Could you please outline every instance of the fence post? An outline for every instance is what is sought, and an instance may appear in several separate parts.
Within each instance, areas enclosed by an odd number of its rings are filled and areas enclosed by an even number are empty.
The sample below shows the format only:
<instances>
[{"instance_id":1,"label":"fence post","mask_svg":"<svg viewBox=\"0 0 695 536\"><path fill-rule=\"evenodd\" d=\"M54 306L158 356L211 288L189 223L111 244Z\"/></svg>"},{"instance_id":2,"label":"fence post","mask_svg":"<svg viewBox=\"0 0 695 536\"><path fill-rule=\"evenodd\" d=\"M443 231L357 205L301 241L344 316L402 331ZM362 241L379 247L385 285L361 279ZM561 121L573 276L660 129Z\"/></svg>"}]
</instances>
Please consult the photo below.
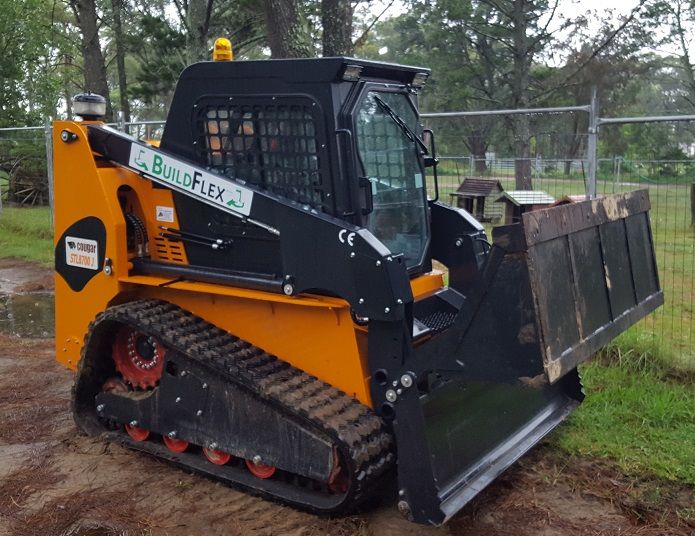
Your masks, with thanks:
<instances>
[{"instance_id":1,"label":"fence post","mask_svg":"<svg viewBox=\"0 0 695 536\"><path fill-rule=\"evenodd\" d=\"M118 112L117 113L117 129L123 132L126 132L126 128L124 112L120 111Z\"/></svg>"},{"instance_id":2,"label":"fence post","mask_svg":"<svg viewBox=\"0 0 695 536\"><path fill-rule=\"evenodd\" d=\"M621 177L621 170L623 159L622 155L618 157L617 175L617 179L618 185L622 182Z\"/></svg>"},{"instance_id":3,"label":"fence post","mask_svg":"<svg viewBox=\"0 0 695 536\"><path fill-rule=\"evenodd\" d=\"M50 217L52 230L54 226L54 202L53 163L52 127L50 118L47 118L44 127L46 150L47 174L49 197Z\"/></svg>"},{"instance_id":4,"label":"fence post","mask_svg":"<svg viewBox=\"0 0 695 536\"><path fill-rule=\"evenodd\" d=\"M596 183L597 179L597 164L598 120L598 106L597 87L593 85L592 90L589 117L587 152L588 168L587 199L594 199L596 196L597 187Z\"/></svg>"}]
</instances>

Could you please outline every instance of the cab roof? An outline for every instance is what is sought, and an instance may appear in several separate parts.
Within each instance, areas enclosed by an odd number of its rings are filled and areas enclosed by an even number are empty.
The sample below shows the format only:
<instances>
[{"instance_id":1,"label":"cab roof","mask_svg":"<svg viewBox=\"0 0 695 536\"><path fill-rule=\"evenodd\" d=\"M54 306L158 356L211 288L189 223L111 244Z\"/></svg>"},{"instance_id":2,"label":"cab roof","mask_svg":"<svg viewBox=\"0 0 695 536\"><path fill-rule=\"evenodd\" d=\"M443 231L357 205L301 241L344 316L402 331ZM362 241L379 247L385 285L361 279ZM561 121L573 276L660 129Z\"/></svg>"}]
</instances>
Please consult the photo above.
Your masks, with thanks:
<instances>
[{"instance_id":1,"label":"cab roof","mask_svg":"<svg viewBox=\"0 0 695 536\"><path fill-rule=\"evenodd\" d=\"M180 81L207 79L230 79L269 78L280 79L290 82L341 82L347 66L354 66L362 68L359 74L360 79L406 84L410 84L417 73L429 75L431 69L346 57L329 57L327 58L278 59L263 60L202 62L190 65L181 74Z\"/></svg>"}]
</instances>

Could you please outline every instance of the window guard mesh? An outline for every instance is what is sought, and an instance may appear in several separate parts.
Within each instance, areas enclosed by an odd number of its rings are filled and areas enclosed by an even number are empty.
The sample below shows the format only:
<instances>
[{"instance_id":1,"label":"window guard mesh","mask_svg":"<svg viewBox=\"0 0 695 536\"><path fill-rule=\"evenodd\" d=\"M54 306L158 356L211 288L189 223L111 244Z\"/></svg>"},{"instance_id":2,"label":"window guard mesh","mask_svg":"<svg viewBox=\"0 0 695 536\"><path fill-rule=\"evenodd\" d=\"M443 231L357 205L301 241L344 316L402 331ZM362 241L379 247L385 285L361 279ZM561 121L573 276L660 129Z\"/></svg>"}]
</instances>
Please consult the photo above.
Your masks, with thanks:
<instances>
[{"instance_id":1,"label":"window guard mesh","mask_svg":"<svg viewBox=\"0 0 695 536\"><path fill-rule=\"evenodd\" d=\"M242 98L206 100L198 103L196 110L196 145L199 157L206 165L230 177L256 185L271 193L288 198L321 211L330 212L326 204L327 186L323 179L322 167L325 163L325 144L323 133L318 131L320 117L309 99L257 98L249 99Z\"/></svg>"}]
</instances>

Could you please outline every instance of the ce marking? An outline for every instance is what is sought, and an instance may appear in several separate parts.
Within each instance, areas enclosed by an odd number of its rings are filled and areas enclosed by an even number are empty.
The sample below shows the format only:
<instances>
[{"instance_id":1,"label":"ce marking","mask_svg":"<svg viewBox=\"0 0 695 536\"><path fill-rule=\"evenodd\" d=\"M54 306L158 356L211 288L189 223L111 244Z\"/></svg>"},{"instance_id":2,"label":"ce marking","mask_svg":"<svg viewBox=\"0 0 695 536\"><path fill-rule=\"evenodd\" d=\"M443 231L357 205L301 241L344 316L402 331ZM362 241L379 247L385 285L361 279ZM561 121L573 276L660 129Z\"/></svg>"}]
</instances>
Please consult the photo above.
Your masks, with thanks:
<instances>
[{"instance_id":1,"label":"ce marking","mask_svg":"<svg viewBox=\"0 0 695 536\"><path fill-rule=\"evenodd\" d=\"M340 242L344 244L347 243L350 247L354 246L354 240L356 233L354 232L349 232L345 229L341 229L338 234L338 238Z\"/></svg>"}]
</instances>

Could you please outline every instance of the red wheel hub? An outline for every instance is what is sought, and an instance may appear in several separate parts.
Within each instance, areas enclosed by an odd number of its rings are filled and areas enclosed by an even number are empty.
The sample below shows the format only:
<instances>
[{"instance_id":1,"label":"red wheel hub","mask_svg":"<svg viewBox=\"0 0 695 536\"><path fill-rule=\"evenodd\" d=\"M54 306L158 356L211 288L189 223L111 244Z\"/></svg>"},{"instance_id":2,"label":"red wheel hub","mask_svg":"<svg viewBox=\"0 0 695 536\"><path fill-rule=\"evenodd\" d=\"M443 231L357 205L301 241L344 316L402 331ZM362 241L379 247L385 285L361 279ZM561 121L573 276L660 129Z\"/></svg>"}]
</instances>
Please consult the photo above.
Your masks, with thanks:
<instances>
[{"instance_id":1,"label":"red wheel hub","mask_svg":"<svg viewBox=\"0 0 695 536\"><path fill-rule=\"evenodd\" d=\"M185 451L189 445L188 441L172 438L165 435L163 438L164 443L169 450L175 453L181 453Z\"/></svg>"},{"instance_id":2,"label":"red wheel hub","mask_svg":"<svg viewBox=\"0 0 695 536\"><path fill-rule=\"evenodd\" d=\"M215 449L203 448L203 453L206 458L212 463L216 465L224 465L230 461L232 457L231 454Z\"/></svg>"},{"instance_id":3,"label":"red wheel hub","mask_svg":"<svg viewBox=\"0 0 695 536\"><path fill-rule=\"evenodd\" d=\"M148 438L150 434L149 430L132 425L126 424L125 429L129 436L136 441L144 441Z\"/></svg>"},{"instance_id":4,"label":"red wheel hub","mask_svg":"<svg viewBox=\"0 0 695 536\"><path fill-rule=\"evenodd\" d=\"M117 333L113 346L113 357L117 371L123 376L124 381L135 387L144 389L155 388L162 374L165 354L165 347L155 339L128 326L122 326Z\"/></svg>"},{"instance_id":5,"label":"red wheel hub","mask_svg":"<svg viewBox=\"0 0 695 536\"><path fill-rule=\"evenodd\" d=\"M250 460L244 460L250 472L255 476L262 479L266 479L271 477L276 472L276 468L274 466L262 464L257 464Z\"/></svg>"}]
</instances>

